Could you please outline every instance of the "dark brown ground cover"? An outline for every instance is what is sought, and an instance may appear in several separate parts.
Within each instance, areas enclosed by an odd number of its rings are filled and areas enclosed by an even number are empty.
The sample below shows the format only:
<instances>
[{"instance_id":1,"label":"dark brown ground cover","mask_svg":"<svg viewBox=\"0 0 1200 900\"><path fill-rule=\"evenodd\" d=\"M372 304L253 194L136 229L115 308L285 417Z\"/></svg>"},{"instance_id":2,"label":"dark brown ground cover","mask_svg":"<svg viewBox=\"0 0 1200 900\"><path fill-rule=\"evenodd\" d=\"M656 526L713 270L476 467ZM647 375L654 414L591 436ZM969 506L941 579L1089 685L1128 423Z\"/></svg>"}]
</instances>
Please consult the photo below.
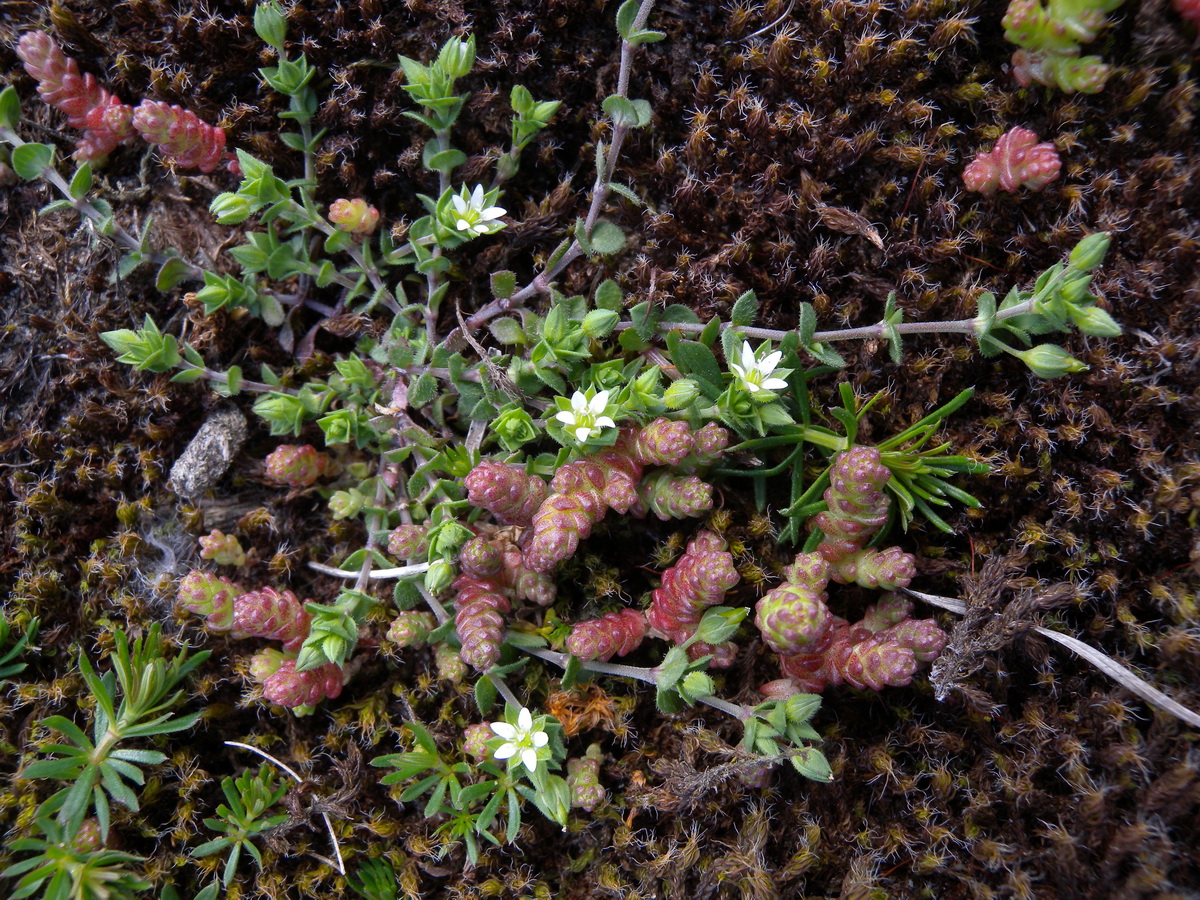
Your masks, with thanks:
<instances>
[{"instance_id":1,"label":"dark brown ground cover","mask_svg":"<svg viewBox=\"0 0 1200 900\"><path fill-rule=\"evenodd\" d=\"M1007 73L1001 2L798 0L789 13L776 1L759 4L667 3L653 17L669 38L639 54L631 93L653 101L655 125L630 141L621 176L654 211L612 206L633 241L614 266L627 293L721 315L747 287L758 291L770 327L793 327L799 301L813 302L825 327L876 322L893 288L909 320L970 317L978 292L1028 284L1088 232L1107 229L1115 240L1095 286L1126 332L1114 341L1074 337L1067 346L1090 370L1058 381L1035 380L1014 360L987 361L958 339L910 339L898 367L875 345L849 349L847 377L861 395L885 391L865 440L889 435L969 385L979 390L946 431L954 445L993 464L992 474L961 484L985 501L978 513L954 512L952 535L917 525L903 541L922 558L917 588L986 604L994 626L962 639L979 650L956 670L962 688L938 703L927 680L880 694L831 689L816 722L837 779L822 787L781 771L763 788L727 776L740 728L710 711L660 717L648 692L604 683L628 711L627 730L606 721L572 740L602 742L611 804L561 833L532 817L519 842L466 869L460 849L442 855L417 807L397 805L360 761L397 748L400 719L415 712L449 740L476 714L468 694L436 681L428 653L368 662L340 699L298 721L255 700L241 676L249 650L216 638L189 702L207 715L145 790L143 815L117 818L123 848L150 856L149 872L191 879L182 862L219 800L218 780L251 761L220 742L252 738L317 782L240 896L346 896L344 882L308 854L328 852L309 803L331 802L348 853L390 856L412 897L1196 897L1200 760L1193 730L1135 700L1087 666L1025 632L1033 620L1087 639L1200 709L1200 536L1200 194L1195 37L1162 0L1129 0L1095 49L1118 68L1105 91L1091 97L1017 88ZM263 483L259 461L275 442L256 424L245 453L210 501L188 508L164 488L167 470L218 400L201 389L140 376L117 364L96 335L152 314L165 330L183 331L220 365L286 359L261 323L204 318L176 292L160 295L144 272L111 284L114 252L90 245L73 216L33 214L52 197L42 184L0 189L0 470L5 614L42 616L41 655L0 696L0 824L8 835L23 830L45 787L11 777L44 737L33 728L45 715L77 713L76 647L106 650L113 626L162 621L194 642L207 639L174 615L161 579L186 569L184 535L236 520L259 557L246 581L283 581L320 598L333 586L303 569L362 540L354 528L324 525L315 497L285 497ZM397 53L424 58L453 31L474 29L481 57L457 142L472 154L465 181L505 142L505 97L514 80L565 106L504 200L518 223L460 262L454 289L465 310L482 302L488 271L512 267L524 278L585 206L601 101L615 86L614 4L583 2L300 2L289 16L290 34L323 73L321 200L364 194L392 221L419 216L420 145L394 65ZM22 30L45 27L127 101L145 96L181 103L226 126L232 141L295 175L295 162L276 140L278 101L261 90L254 69L264 63L243 2L7 2L0 11L0 64L25 99L26 137L68 147L59 115L39 106L11 48ZM200 259L230 241L204 210L231 177L176 175L124 148L97 181L128 225L154 215L158 243ZM1012 125L1029 126L1063 152L1063 177L1042 193L984 199L961 190L961 168ZM774 671L765 654L750 647L722 691L745 702ZM722 501L749 541L769 550L733 484ZM1056 599L1054 608L1003 612L1022 588ZM565 281L584 291L611 271L576 263ZM874 224L883 248L846 225L852 213Z\"/></svg>"}]
</instances>

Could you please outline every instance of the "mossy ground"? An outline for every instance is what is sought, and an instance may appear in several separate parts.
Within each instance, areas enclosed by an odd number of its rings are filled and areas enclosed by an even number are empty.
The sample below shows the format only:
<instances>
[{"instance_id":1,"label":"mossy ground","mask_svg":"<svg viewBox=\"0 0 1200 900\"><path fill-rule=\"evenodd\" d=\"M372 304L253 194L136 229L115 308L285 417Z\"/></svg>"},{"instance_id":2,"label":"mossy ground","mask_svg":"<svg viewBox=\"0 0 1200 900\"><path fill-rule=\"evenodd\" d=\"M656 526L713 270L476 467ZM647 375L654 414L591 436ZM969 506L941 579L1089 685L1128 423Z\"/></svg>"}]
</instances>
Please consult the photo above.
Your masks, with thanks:
<instances>
[{"instance_id":1,"label":"mossy ground","mask_svg":"<svg viewBox=\"0 0 1200 900\"><path fill-rule=\"evenodd\" d=\"M469 693L436 681L429 653L367 659L342 696L303 720L267 708L241 678L250 651L177 620L158 576L178 574L190 533L234 523L258 557L241 582L282 582L322 599L333 589L303 564L350 550L362 537L353 527L327 526L314 495L286 496L264 484L258 462L274 443L260 427L212 502L186 508L164 488L167 469L218 401L200 389L140 376L117 364L96 335L152 315L224 365L287 360L260 322L204 319L178 292L160 295L145 272L112 284L113 251L91 247L72 216L34 217L51 195L40 183L1 189L0 375L5 615L42 617L41 652L0 696L0 828L20 833L46 786L12 777L46 736L34 726L50 713L80 717L75 648L107 649L112 627L160 622L214 650L188 702L207 714L192 736L163 745L170 758L143 792L143 814L117 816L121 847L150 857L149 873L193 884L187 855L219 801L219 779L254 761L220 742L246 739L283 758L317 785L292 804L296 820L273 838L258 876L247 861L234 896L346 897L345 882L312 856L329 852L314 808L332 809L348 856L387 854L411 897L1184 898L1200 890L1200 757L1194 731L1136 701L1086 665L1022 631L1021 618L981 636L978 670L961 672L963 690L938 703L927 681L879 694L831 689L816 722L837 779L824 787L781 772L760 788L728 776L739 727L712 711L662 718L647 691L605 682L628 718L602 721L572 740L602 742L611 804L560 833L534 815L518 842L466 868L461 850L443 853L416 805L397 805L362 761L397 748L400 719L416 714L450 744L476 715ZM676 1L654 13L668 40L640 53L630 93L653 101L655 126L633 137L619 175L651 208L616 202L612 213L633 236L614 273L629 293L721 315L744 289L756 289L771 327L792 327L798 301L813 302L827 327L875 322L893 288L909 320L969 317L977 293L1027 284L1089 231L1111 230L1115 243L1095 285L1126 330L1118 340L1072 339L1067 348L1091 369L1060 381L1036 381L1015 360L984 360L958 338L910 340L898 367L875 345L849 348L846 377L862 395L885 391L864 440L897 431L967 385L980 390L946 432L955 446L993 462L993 474L962 485L986 501L981 512L953 514L954 534L916 526L903 541L923 559L918 588L1004 607L1017 576L1071 585L1037 620L1081 637L1139 668L1192 708L1200 708L1196 554L1200 553L1200 173L1196 37L1162 0L1129 0L1095 49L1117 67L1105 92L1088 97L1016 88L1007 72L1001 0L840 0L714 4ZM417 217L421 142L393 67L397 53L424 59L453 30L473 28L481 58L457 142L468 150L467 182L504 142L506 95L514 80L565 105L504 199L518 223L460 260L454 292L465 310L486 298L486 273L509 267L525 278L586 205L601 100L614 88L614 3L299 0L289 30L323 73L321 198L368 195L391 222ZM278 100L261 91L254 69L264 63L243 2L12 2L0 21L0 63L25 98L27 136L67 146L60 116L39 106L11 48L21 30L46 27L126 100L149 96L182 104L227 127L232 141L291 173L296 163L276 140ZM125 148L97 181L127 224L154 217L159 244L213 259L230 236L204 210L229 177L177 175ZM984 199L961 190L962 166L1012 125L1028 126L1063 152L1063 177L1041 193ZM774 670L766 654L751 647L723 684L723 694L748 700ZM726 484L722 503L753 544L745 499ZM576 263L565 282L582 292L612 271ZM320 336L318 351L342 349L335 335ZM1009 572L988 562L1020 555Z\"/></svg>"}]
</instances>

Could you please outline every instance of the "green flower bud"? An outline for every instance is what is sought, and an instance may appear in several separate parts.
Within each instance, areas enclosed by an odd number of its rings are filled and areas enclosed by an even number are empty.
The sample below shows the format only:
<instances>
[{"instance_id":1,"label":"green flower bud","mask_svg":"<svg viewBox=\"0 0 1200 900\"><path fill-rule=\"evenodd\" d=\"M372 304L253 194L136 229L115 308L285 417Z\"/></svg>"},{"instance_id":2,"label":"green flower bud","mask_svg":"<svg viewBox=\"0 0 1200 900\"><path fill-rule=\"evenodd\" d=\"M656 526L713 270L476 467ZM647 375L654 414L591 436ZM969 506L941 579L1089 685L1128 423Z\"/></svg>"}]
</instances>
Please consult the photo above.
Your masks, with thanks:
<instances>
[{"instance_id":1,"label":"green flower bud","mask_svg":"<svg viewBox=\"0 0 1200 900\"><path fill-rule=\"evenodd\" d=\"M1068 258L1068 263L1071 268L1090 273L1102 263L1111 242L1111 236L1105 232L1098 232L1084 238L1071 251Z\"/></svg>"},{"instance_id":2,"label":"green flower bud","mask_svg":"<svg viewBox=\"0 0 1200 900\"><path fill-rule=\"evenodd\" d=\"M683 409L691 405L697 398L700 392L697 383L690 379L680 379L669 385L664 394L664 402L670 409Z\"/></svg>"},{"instance_id":3,"label":"green flower bud","mask_svg":"<svg viewBox=\"0 0 1200 900\"><path fill-rule=\"evenodd\" d=\"M1061 297L1071 304L1080 304L1093 299L1088 292L1091 280L1091 275L1082 272L1068 273L1059 290Z\"/></svg>"},{"instance_id":4,"label":"green flower bud","mask_svg":"<svg viewBox=\"0 0 1200 900\"><path fill-rule=\"evenodd\" d=\"M1071 373L1086 370L1087 366L1067 353L1063 348L1053 344L1042 344L1028 350L1015 353L1036 376L1043 378L1055 378Z\"/></svg>"},{"instance_id":5,"label":"green flower bud","mask_svg":"<svg viewBox=\"0 0 1200 900\"><path fill-rule=\"evenodd\" d=\"M475 536L472 530L455 519L448 519L428 531L427 538L434 554L444 558L456 556L464 543Z\"/></svg>"},{"instance_id":6,"label":"green flower bud","mask_svg":"<svg viewBox=\"0 0 1200 900\"><path fill-rule=\"evenodd\" d=\"M276 2L260 3L256 8L254 14L254 28L259 37L267 44L281 51L283 50L287 27L286 19Z\"/></svg>"},{"instance_id":7,"label":"green flower bud","mask_svg":"<svg viewBox=\"0 0 1200 900\"><path fill-rule=\"evenodd\" d=\"M262 395L255 401L253 409L262 418L270 424L272 434L299 434L308 412L303 401L296 396L275 392L271 392Z\"/></svg>"},{"instance_id":8,"label":"green flower bud","mask_svg":"<svg viewBox=\"0 0 1200 900\"><path fill-rule=\"evenodd\" d=\"M463 77L471 72L475 59L475 39L472 35L467 41L451 38L440 50L436 62L451 79Z\"/></svg>"},{"instance_id":9,"label":"green flower bud","mask_svg":"<svg viewBox=\"0 0 1200 900\"><path fill-rule=\"evenodd\" d=\"M749 394L744 391L734 388L725 392L721 399L721 405L732 416L737 419L749 419L754 417L758 407Z\"/></svg>"},{"instance_id":10,"label":"green flower bud","mask_svg":"<svg viewBox=\"0 0 1200 900\"><path fill-rule=\"evenodd\" d=\"M565 829L570 808L572 804L572 793L566 780L559 776L552 775L547 778L545 788L534 795L534 801L540 811L550 819Z\"/></svg>"},{"instance_id":11,"label":"green flower bud","mask_svg":"<svg viewBox=\"0 0 1200 900\"><path fill-rule=\"evenodd\" d=\"M427 590L436 595L447 588L450 584L454 577L454 567L446 560L440 559L432 562L424 577L424 584Z\"/></svg>"},{"instance_id":12,"label":"green flower bud","mask_svg":"<svg viewBox=\"0 0 1200 900\"><path fill-rule=\"evenodd\" d=\"M1106 310L1094 306L1068 308L1068 313L1076 326L1085 334L1102 337L1114 337L1120 335L1122 331L1121 327Z\"/></svg>"},{"instance_id":13,"label":"green flower bud","mask_svg":"<svg viewBox=\"0 0 1200 900\"><path fill-rule=\"evenodd\" d=\"M612 332L619 320L619 313L609 310L597 309L586 314L582 323L582 332L590 339L601 339L606 337Z\"/></svg>"},{"instance_id":14,"label":"green flower bud","mask_svg":"<svg viewBox=\"0 0 1200 900\"><path fill-rule=\"evenodd\" d=\"M227 225L240 223L246 220L253 210L251 201L246 197L238 193L225 192L218 195L210 205L210 210L219 224Z\"/></svg>"},{"instance_id":15,"label":"green flower bud","mask_svg":"<svg viewBox=\"0 0 1200 900\"><path fill-rule=\"evenodd\" d=\"M658 366L652 366L640 374L635 380L632 387L632 395L644 404L656 403L656 398L660 395L661 371Z\"/></svg>"},{"instance_id":16,"label":"green flower bud","mask_svg":"<svg viewBox=\"0 0 1200 900\"><path fill-rule=\"evenodd\" d=\"M821 695L802 693L793 695L784 700L787 722L792 723L804 723L811 719L821 705Z\"/></svg>"},{"instance_id":17,"label":"green flower bud","mask_svg":"<svg viewBox=\"0 0 1200 900\"><path fill-rule=\"evenodd\" d=\"M806 748L790 758L793 766L801 775L812 780L824 783L830 783L833 779L833 774L828 762L823 753L813 748Z\"/></svg>"}]
</instances>

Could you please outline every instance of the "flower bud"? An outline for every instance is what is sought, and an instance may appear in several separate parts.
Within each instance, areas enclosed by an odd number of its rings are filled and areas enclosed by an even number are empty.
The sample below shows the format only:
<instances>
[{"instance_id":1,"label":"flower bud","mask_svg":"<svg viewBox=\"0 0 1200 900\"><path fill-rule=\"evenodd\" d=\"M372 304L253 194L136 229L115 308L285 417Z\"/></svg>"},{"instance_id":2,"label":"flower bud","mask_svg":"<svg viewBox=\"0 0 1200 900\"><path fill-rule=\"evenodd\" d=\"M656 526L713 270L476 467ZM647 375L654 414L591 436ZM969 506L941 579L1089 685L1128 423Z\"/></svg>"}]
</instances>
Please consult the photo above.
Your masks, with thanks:
<instances>
[{"instance_id":1,"label":"flower bud","mask_svg":"<svg viewBox=\"0 0 1200 900\"><path fill-rule=\"evenodd\" d=\"M691 405L699 395L699 388L696 382L690 379L680 379L669 385L664 394L663 401L670 409L683 409Z\"/></svg>"},{"instance_id":2,"label":"flower bud","mask_svg":"<svg viewBox=\"0 0 1200 900\"><path fill-rule=\"evenodd\" d=\"M818 782L827 783L833 781L833 773L825 756L818 750L814 748L804 748L791 758L791 762L798 773L805 777Z\"/></svg>"},{"instance_id":3,"label":"flower bud","mask_svg":"<svg viewBox=\"0 0 1200 900\"><path fill-rule=\"evenodd\" d=\"M344 199L335 200L331 205L328 214L329 221L342 231L348 233L358 235L370 235L376 230L379 219L379 211L374 207L368 205L366 201L360 198L350 200Z\"/></svg>"},{"instance_id":4,"label":"flower bud","mask_svg":"<svg viewBox=\"0 0 1200 900\"><path fill-rule=\"evenodd\" d=\"M466 40L452 38L441 48L436 62L451 79L456 79L468 75L474 65L476 52L474 36Z\"/></svg>"},{"instance_id":5,"label":"flower bud","mask_svg":"<svg viewBox=\"0 0 1200 900\"><path fill-rule=\"evenodd\" d=\"M1091 272L1101 264L1111 243L1111 236L1106 232L1097 232L1082 239L1071 251L1068 258L1069 267L1085 272Z\"/></svg>"},{"instance_id":6,"label":"flower bud","mask_svg":"<svg viewBox=\"0 0 1200 900\"><path fill-rule=\"evenodd\" d=\"M1101 337L1115 337L1121 334L1122 330L1120 326L1107 311L1095 306L1068 308L1068 313L1078 329L1085 334Z\"/></svg>"},{"instance_id":7,"label":"flower bud","mask_svg":"<svg viewBox=\"0 0 1200 900\"><path fill-rule=\"evenodd\" d=\"M809 721L819 708L821 704L821 699L819 695L804 693L797 693L788 695L784 701L787 722L793 723L803 723Z\"/></svg>"},{"instance_id":8,"label":"flower bud","mask_svg":"<svg viewBox=\"0 0 1200 900\"><path fill-rule=\"evenodd\" d=\"M447 560L440 559L432 562L424 577L424 584L427 590L436 595L447 588L454 579L454 568Z\"/></svg>"},{"instance_id":9,"label":"flower bud","mask_svg":"<svg viewBox=\"0 0 1200 900\"><path fill-rule=\"evenodd\" d=\"M1015 353L1036 376L1043 378L1056 378L1067 374L1086 370L1087 366L1067 353L1063 348L1053 344L1042 344L1028 350Z\"/></svg>"},{"instance_id":10,"label":"flower bud","mask_svg":"<svg viewBox=\"0 0 1200 900\"><path fill-rule=\"evenodd\" d=\"M225 225L238 224L246 220L252 212L251 201L246 197L238 193L225 192L218 195L210 204L210 213L214 216L217 223Z\"/></svg>"},{"instance_id":11,"label":"flower bud","mask_svg":"<svg viewBox=\"0 0 1200 900\"><path fill-rule=\"evenodd\" d=\"M255 31L264 42L278 50L283 51L287 27L286 19L276 2L259 3L254 12L253 22Z\"/></svg>"}]
</instances>

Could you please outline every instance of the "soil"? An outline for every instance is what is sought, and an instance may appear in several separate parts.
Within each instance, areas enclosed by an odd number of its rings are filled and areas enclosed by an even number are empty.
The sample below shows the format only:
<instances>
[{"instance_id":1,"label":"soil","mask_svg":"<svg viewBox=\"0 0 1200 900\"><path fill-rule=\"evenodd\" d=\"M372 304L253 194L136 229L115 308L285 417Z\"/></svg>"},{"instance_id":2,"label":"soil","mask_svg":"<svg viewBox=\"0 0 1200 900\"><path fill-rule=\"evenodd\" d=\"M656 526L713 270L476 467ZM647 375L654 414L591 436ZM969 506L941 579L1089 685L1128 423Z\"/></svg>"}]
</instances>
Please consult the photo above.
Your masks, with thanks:
<instances>
[{"instance_id":1,"label":"soil","mask_svg":"<svg viewBox=\"0 0 1200 900\"><path fill-rule=\"evenodd\" d=\"M330 597L334 584L304 567L361 544L361 530L327 521L315 493L284 494L263 481L261 460L277 442L253 416L244 452L209 496L188 504L165 487L167 472L207 417L229 401L121 366L97 335L153 316L164 331L185 335L216 365L293 362L262 323L223 314L206 319L182 288L160 294L146 269L114 280L115 250L90 239L73 214L36 215L55 195L40 181L0 189L0 461L3 611L11 622L41 616L39 650L0 693L0 825L10 838L26 833L47 786L15 775L50 738L36 723L52 713L82 718L77 653L110 650L112 629L161 623L172 634L215 651L193 682L187 708L206 710L194 733L160 745L169 757L144 791L141 814L116 813L121 848L148 857L149 876L190 896L208 881L188 855L220 801L219 780L254 761L221 742L234 737L276 753L313 783L265 847L261 873L245 859L232 896L351 897L344 880L317 857L330 851L316 810L332 809L349 862L386 855L408 897L1186 898L1200 896L1200 756L1194 728L1155 710L1030 630L1037 623L1081 638L1135 669L1191 709L1200 709L1200 175L1196 33L1164 0L1127 1L1093 48L1116 68L1102 93L1080 96L1014 84L997 0L805 0L713 4L675 1L651 19L668 37L638 53L630 93L652 101L654 124L631 137L618 176L647 206L616 199L605 213L628 230L631 245L609 265L579 261L564 275L564 289L582 293L611 275L635 298L687 304L707 318L753 287L767 327L794 328L799 301L814 303L823 328L876 323L891 289L909 321L972 317L979 293L1027 286L1088 232L1111 231L1114 243L1093 287L1125 329L1119 338L1064 341L1089 370L1051 382L1034 378L1016 359L986 359L958 336L910 338L899 366L874 342L844 348L850 367L821 381L817 397L829 400L843 378L863 397L883 392L861 440L883 439L969 386L978 391L945 429L953 447L990 463L992 473L959 482L985 502L979 511L952 510L949 535L917 522L901 542L920 557L919 590L966 599L974 611L936 690L927 678L879 693L830 688L815 721L837 778L821 786L782 769L752 782L738 763L739 725L710 709L660 716L650 691L602 680L591 726L570 739L573 754L599 742L609 803L560 832L532 812L515 846L485 850L477 867L436 839L418 804L399 802L362 761L400 748L400 720L416 715L449 744L478 716L468 688L438 682L429 652L370 658L340 697L299 720L262 702L244 671L252 648L206 634L172 609L171 581L195 562L195 535L232 526L256 555L239 581L288 584L306 596ZM507 94L515 82L564 105L504 197L515 224L457 260L453 293L465 311L486 300L489 272L512 268L524 284L587 205L603 101L617 79L614 2L299 0L289 12L289 38L322 73L320 201L367 195L391 223L422 215L415 193L435 190L420 167L421 134L395 71L397 54L424 59L452 33L475 32L481 56L456 141L472 157L460 175L470 184L507 140ZM0 10L0 65L24 100L23 135L71 151L60 114L40 104L12 49L23 30L45 28L119 96L176 102L225 127L231 141L296 177L297 158L278 141L280 101L260 85L255 69L268 63L243 1L11 0ZM153 243L228 272L235 231L212 223L206 207L234 178L169 171L140 147L117 151L95 185L131 232L153 217ZM983 198L962 189L963 166L1017 124L1056 144L1063 176L1041 192ZM776 672L769 653L751 645L719 687L743 703ZM722 485L721 503L756 546L773 553L737 484ZM346 341L323 333L308 367L317 372ZM613 568L642 544L590 545ZM553 688L549 673L526 679L543 696Z\"/></svg>"}]
</instances>

